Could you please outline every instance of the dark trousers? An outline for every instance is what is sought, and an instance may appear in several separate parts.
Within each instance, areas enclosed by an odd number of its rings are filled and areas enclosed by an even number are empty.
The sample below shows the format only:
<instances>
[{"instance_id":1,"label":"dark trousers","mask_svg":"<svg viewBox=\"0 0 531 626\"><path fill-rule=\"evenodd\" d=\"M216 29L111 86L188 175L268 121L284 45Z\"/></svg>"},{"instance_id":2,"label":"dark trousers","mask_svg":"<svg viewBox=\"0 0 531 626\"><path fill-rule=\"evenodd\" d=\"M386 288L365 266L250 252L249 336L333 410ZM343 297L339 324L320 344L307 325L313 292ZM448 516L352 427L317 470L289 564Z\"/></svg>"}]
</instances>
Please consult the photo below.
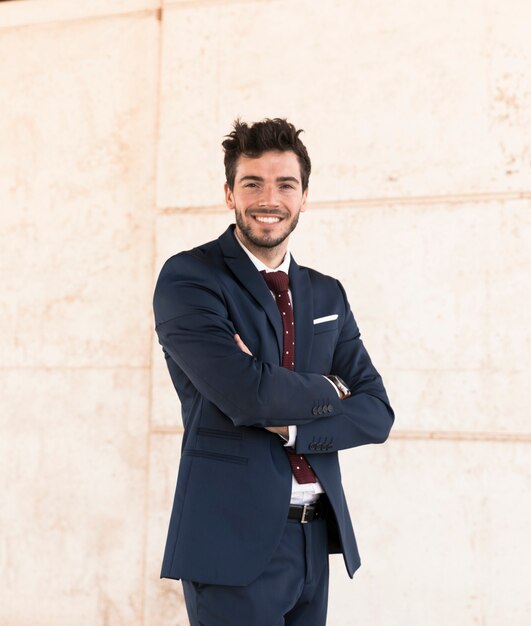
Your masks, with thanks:
<instances>
[{"instance_id":1,"label":"dark trousers","mask_svg":"<svg viewBox=\"0 0 531 626\"><path fill-rule=\"evenodd\" d=\"M326 520L319 519L307 524L288 520L280 543L267 567L258 578L246 586L229 586L202 584L183 580L184 597L191 626L324 626L326 622L329 571Z\"/></svg>"}]
</instances>

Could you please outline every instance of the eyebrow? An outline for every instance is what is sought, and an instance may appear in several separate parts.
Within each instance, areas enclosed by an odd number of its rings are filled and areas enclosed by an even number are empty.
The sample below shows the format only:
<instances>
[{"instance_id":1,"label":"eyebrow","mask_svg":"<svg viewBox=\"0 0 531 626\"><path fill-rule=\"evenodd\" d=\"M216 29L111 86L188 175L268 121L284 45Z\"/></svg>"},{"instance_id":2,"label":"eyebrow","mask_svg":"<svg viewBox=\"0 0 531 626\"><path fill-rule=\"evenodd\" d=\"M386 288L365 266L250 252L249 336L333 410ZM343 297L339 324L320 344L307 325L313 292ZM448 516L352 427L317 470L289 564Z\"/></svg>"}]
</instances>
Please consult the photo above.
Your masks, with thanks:
<instances>
[{"instance_id":1,"label":"eyebrow","mask_svg":"<svg viewBox=\"0 0 531 626\"><path fill-rule=\"evenodd\" d=\"M275 179L276 182L292 182L298 184L301 182L295 177L291 176L282 176ZM264 181L263 177L252 175L248 175L241 178L239 182L247 181L248 180L260 182Z\"/></svg>"}]
</instances>

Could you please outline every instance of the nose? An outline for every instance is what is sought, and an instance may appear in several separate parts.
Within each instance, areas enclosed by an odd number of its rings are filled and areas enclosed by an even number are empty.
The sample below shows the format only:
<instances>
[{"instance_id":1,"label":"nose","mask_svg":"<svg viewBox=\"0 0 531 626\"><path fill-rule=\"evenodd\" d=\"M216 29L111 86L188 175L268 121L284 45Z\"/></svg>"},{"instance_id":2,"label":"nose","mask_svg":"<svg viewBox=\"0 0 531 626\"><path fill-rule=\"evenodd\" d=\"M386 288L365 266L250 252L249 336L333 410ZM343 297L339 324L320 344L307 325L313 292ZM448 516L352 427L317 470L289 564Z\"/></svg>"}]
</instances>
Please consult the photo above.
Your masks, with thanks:
<instances>
[{"instance_id":1,"label":"nose","mask_svg":"<svg viewBox=\"0 0 531 626\"><path fill-rule=\"evenodd\" d=\"M279 207L279 201L276 187L273 185L267 185L262 188L258 204L262 207Z\"/></svg>"}]
</instances>

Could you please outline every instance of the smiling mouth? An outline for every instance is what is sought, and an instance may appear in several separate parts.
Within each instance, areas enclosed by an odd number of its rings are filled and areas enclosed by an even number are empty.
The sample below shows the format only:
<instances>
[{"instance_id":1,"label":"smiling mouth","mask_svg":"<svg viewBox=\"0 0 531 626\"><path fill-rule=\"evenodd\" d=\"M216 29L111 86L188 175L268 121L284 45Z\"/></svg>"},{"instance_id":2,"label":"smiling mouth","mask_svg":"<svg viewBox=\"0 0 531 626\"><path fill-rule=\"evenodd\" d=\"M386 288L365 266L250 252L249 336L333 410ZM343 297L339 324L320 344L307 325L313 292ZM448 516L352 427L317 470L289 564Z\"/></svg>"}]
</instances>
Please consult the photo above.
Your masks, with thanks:
<instances>
[{"instance_id":1,"label":"smiling mouth","mask_svg":"<svg viewBox=\"0 0 531 626\"><path fill-rule=\"evenodd\" d=\"M277 216L266 216L254 215L253 218L258 222L264 224L275 224L281 221L281 218Z\"/></svg>"}]
</instances>

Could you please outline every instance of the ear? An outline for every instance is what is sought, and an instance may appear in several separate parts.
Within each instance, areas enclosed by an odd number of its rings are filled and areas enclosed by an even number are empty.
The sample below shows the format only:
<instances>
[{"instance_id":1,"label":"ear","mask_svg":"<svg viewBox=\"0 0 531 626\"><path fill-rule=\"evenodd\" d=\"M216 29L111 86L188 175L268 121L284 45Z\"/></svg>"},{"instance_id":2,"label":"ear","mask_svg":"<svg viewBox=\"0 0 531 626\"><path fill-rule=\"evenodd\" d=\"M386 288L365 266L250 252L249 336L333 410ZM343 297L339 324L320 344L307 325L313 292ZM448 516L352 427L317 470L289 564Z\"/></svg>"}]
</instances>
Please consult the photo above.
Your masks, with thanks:
<instances>
[{"instance_id":1,"label":"ear","mask_svg":"<svg viewBox=\"0 0 531 626\"><path fill-rule=\"evenodd\" d=\"M308 188L306 188L303 193L302 195L302 199L300 211L303 212L306 210L307 202Z\"/></svg>"},{"instance_id":2,"label":"ear","mask_svg":"<svg viewBox=\"0 0 531 626\"><path fill-rule=\"evenodd\" d=\"M228 209L233 211L235 207L235 203L233 191L230 188L227 182L224 185L225 201Z\"/></svg>"}]
</instances>

